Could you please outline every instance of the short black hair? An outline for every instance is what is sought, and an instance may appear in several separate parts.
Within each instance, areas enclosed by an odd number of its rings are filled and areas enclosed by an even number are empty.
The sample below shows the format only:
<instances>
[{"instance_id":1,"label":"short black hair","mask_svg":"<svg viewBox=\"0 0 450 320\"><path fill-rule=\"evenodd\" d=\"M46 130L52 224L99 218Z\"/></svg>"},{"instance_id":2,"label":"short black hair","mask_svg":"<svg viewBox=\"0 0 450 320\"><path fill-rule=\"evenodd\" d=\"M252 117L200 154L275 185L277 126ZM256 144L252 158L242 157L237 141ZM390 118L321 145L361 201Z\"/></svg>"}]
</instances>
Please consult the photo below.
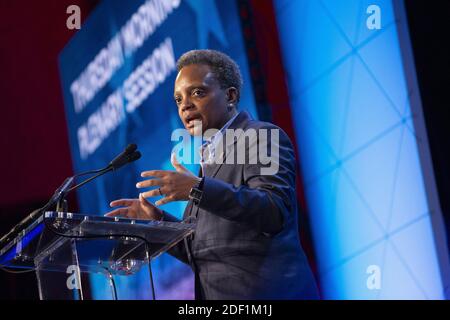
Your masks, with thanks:
<instances>
[{"instance_id":1,"label":"short black hair","mask_svg":"<svg viewBox=\"0 0 450 320\"><path fill-rule=\"evenodd\" d=\"M222 89L226 89L230 87L235 87L237 90L237 101L239 101L241 88L243 84L241 73L239 67L236 62L227 55L221 52L214 50L207 49L203 50L192 50L185 53L177 60L177 70L178 72L184 67L189 65L198 64L208 65L218 81Z\"/></svg>"}]
</instances>

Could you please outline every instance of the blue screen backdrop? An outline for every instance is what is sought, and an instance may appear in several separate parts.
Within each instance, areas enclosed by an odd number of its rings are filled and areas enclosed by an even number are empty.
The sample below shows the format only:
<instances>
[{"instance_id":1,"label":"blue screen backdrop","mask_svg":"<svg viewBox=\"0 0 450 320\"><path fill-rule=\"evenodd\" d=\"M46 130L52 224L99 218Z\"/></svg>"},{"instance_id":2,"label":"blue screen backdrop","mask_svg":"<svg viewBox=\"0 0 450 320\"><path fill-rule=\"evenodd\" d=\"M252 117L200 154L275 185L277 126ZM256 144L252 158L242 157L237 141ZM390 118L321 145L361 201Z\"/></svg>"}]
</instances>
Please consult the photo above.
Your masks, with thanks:
<instances>
[{"instance_id":1,"label":"blue screen backdrop","mask_svg":"<svg viewBox=\"0 0 450 320\"><path fill-rule=\"evenodd\" d=\"M239 16L235 1L188 0L184 1L144 0L106 0L101 2L60 54L60 68L74 171L79 172L103 167L129 143L136 143L143 156L140 160L114 173L98 179L78 190L78 196L81 214L105 214L109 209L110 201L120 198L135 198L139 195L135 185L140 179L140 172L153 169L173 169L170 163L170 156L173 146L179 141L171 141L172 131L182 126L173 97L173 85L176 75L175 62L185 51L202 48L217 49L230 55L241 67L244 83L244 90L241 97L240 108L248 111L257 119L252 89L244 47ZM165 254L155 260L152 264L158 299L193 299L193 278L190 269L169 255ZM136 277L116 277L119 299L151 299L151 292L148 288L148 271L144 267ZM103 276L92 276L93 298L109 299L112 295ZM181 218L186 202L177 202L162 206L165 210ZM199 169L195 165L187 165L194 173Z\"/></svg>"}]
</instances>

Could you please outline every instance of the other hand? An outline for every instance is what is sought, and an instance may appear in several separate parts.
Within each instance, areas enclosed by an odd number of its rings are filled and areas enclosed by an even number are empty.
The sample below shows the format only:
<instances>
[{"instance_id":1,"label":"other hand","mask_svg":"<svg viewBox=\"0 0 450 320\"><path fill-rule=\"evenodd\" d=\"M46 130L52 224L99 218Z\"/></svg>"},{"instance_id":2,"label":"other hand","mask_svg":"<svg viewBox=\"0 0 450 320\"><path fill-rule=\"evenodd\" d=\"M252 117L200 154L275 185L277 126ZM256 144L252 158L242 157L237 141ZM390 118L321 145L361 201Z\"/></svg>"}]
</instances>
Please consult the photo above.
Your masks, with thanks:
<instances>
[{"instance_id":1,"label":"other hand","mask_svg":"<svg viewBox=\"0 0 450 320\"><path fill-rule=\"evenodd\" d=\"M121 199L113 201L110 204L111 207L116 207L121 206L125 208L119 208L109 212L104 216L113 217L119 216L132 219L155 220L161 220L163 215L163 211L155 206L144 198L142 194L140 194L138 199Z\"/></svg>"}]
</instances>

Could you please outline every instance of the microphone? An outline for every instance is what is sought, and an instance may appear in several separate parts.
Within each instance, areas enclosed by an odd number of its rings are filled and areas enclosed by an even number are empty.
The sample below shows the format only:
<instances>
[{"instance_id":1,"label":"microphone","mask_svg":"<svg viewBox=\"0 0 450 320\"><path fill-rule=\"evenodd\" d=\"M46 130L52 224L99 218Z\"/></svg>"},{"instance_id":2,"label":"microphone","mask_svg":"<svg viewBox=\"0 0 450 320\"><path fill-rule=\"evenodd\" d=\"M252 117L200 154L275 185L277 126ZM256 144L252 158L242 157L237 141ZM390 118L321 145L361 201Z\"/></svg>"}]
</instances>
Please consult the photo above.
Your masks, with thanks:
<instances>
[{"instance_id":1,"label":"microphone","mask_svg":"<svg viewBox=\"0 0 450 320\"><path fill-rule=\"evenodd\" d=\"M131 157L135 152L135 151L139 153L140 154L136 149L137 149L137 145L135 144L129 144L123 152L116 157L110 162L108 167L113 168L111 169L116 170L126 164L132 161L130 161ZM134 161L140 158L140 156L139 157L134 160L133 161Z\"/></svg>"},{"instance_id":2,"label":"microphone","mask_svg":"<svg viewBox=\"0 0 450 320\"><path fill-rule=\"evenodd\" d=\"M9 232L0 239L0 246L12 239L19 231L23 230L26 226L31 224L40 213L48 209L56 203L59 209L61 203L63 203L64 199L68 193L78 188L96 178L110 171L114 171L127 164L136 161L141 157L141 153L137 149L137 144L129 144L124 151L112 160L107 167L97 170L93 170L80 173L68 178L66 178L62 185L58 188L48 202L41 208L35 210L26 217L20 222ZM72 187L76 177L96 173L95 175Z\"/></svg>"},{"instance_id":3,"label":"microphone","mask_svg":"<svg viewBox=\"0 0 450 320\"><path fill-rule=\"evenodd\" d=\"M141 153L138 151L134 152L133 154L129 155L128 159L128 163L134 162L135 161L141 158Z\"/></svg>"},{"instance_id":4,"label":"microphone","mask_svg":"<svg viewBox=\"0 0 450 320\"><path fill-rule=\"evenodd\" d=\"M96 172L97 174L74 186L67 190L66 193L70 192L78 188L96 178L110 171L114 171L127 164L135 161L142 157L140 151L135 151L137 148L136 144L129 144L125 150L111 161L109 165L103 169L93 171L93 173Z\"/></svg>"}]
</instances>

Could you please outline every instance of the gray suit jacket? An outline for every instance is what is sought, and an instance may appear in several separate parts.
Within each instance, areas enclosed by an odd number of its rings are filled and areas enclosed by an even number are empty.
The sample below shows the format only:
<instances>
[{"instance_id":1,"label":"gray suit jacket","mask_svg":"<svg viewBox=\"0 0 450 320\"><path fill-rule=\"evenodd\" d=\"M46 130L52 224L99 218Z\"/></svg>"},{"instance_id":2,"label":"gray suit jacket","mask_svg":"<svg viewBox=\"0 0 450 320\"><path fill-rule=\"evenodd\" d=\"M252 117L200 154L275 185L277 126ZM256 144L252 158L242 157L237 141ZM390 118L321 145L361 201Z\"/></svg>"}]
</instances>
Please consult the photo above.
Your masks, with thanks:
<instances>
[{"instance_id":1,"label":"gray suit jacket","mask_svg":"<svg viewBox=\"0 0 450 320\"><path fill-rule=\"evenodd\" d=\"M212 164L205 167L202 199L197 207L191 200L187 205L183 219L193 215L197 220L197 227L193 236L171 249L169 253L186 263L190 264L196 275L196 299L315 299L319 297L313 276L299 241L296 193L296 167L293 146L285 132L273 124L254 120L245 112L240 112L228 129L241 129L245 132L249 129L277 129L279 133L279 149L278 172L271 175L261 175L261 168L269 166L247 160L245 164L227 164L233 155L231 147L244 148L248 152L254 143L271 148L271 141L263 142L260 138L244 146L245 134L241 134L233 141L225 141L226 150L221 155L226 162L222 164ZM163 219L175 222L175 218L166 213Z\"/></svg>"}]
</instances>

